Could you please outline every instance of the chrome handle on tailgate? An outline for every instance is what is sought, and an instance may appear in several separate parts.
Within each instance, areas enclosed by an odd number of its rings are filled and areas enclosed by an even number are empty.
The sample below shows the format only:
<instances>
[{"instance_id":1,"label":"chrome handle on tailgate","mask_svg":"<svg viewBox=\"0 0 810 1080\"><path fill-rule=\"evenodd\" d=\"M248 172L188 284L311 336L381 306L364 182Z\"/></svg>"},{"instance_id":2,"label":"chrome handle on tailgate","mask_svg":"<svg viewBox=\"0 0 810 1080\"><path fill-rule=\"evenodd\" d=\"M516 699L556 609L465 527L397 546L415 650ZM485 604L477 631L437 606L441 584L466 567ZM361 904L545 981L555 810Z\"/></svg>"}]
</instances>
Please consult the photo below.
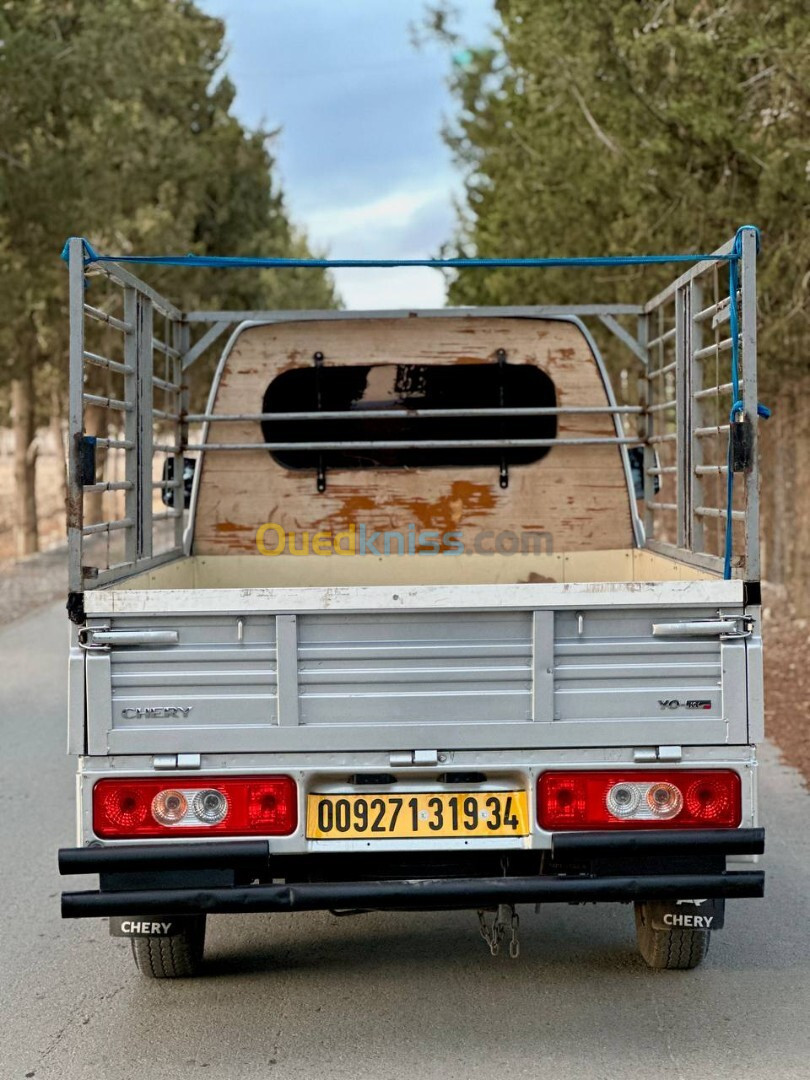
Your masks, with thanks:
<instances>
[{"instance_id":1,"label":"chrome handle on tailgate","mask_svg":"<svg viewBox=\"0 0 810 1080\"><path fill-rule=\"evenodd\" d=\"M713 636L724 638L744 638L750 636L753 628L753 617L745 615L667 623L653 623L652 628L653 637L674 637L687 638Z\"/></svg>"},{"instance_id":2,"label":"chrome handle on tailgate","mask_svg":"<svg viewBox=\"0 0 810 1080\"><path fill-rule=\"evenodd\" d=\"M93 628L83 627L79 629L78 640L80 647L86 650L99 650L108 651L113 645L174 645L179 643L179 632L175 630L114 630L107 628Z\"/></svg>"}]
</instances>

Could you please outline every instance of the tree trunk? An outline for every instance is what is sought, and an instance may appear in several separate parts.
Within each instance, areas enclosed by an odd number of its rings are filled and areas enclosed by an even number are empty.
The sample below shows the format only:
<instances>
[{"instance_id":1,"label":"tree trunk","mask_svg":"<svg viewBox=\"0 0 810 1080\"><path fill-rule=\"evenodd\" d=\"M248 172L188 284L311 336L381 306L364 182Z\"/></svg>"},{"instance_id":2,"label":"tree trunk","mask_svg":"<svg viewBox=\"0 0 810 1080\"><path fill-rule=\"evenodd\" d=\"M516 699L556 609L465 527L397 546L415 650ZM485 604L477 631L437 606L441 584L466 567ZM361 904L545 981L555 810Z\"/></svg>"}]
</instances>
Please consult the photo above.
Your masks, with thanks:
<instances>
[{"instance_id":1,"label":"tree trunk","mask_svg":"<svg viewBox=\"0 0 810 1080\"><path fill-rule=\"evenodd\" d=\"M57 466L59 470L59 489L63 504L66 506L68 493L67 482L67 459L68 455L67 434L67 424L62 414L63 404L59 393L55 388L51 394L50 408L51 412L50 429L55 453L57 457Z\"/></svg>"},{"instance_id":2,"label":"tree trunk","mask_svg":"<svg viewBox=\"0 0 810 1080\"><path fill-rule=\"evenodd\" d=\"M36 498L36 448L35 401L32 367L26 367L21 375L11 381L11 399L14 440L15 516L15 532L16 550L18 557L35 553L39 549Z\"/></svg>"}]
</instances>

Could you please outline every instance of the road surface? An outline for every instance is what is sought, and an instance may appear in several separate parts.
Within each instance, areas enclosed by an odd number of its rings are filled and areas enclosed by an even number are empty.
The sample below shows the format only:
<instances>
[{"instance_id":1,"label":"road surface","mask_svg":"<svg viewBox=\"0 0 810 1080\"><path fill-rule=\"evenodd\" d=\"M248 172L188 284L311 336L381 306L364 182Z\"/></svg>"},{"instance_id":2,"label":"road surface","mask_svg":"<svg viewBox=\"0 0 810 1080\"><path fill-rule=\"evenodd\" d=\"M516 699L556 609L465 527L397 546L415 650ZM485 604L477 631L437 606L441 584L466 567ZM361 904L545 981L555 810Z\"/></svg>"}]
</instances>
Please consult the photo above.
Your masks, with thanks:
<instances>
[{"instance_id":1,"label":"road surface","mask_svg":"<svg viewBox=\"0 0 810 1080\"><path fill-rule=\"evenodd\" d=\"M195 981L153 982L136 974L127 942L109 938L103 921L60 921L56 848L73 842L73 765L64 754L66 621L60 607L48 607L0 630L0 868L0 1078L50 1080L232 1080L517 1080L521 1077L587 1080L722 1080L808 1078L810 1066L810 800L794 771L781 766L774 751L765 753L761 793L768 836L768 900L732 902L703 967L693 972L651 972L635 954L631 908L548 906L539 916L524 909L520 960L489 956L471 913L369 915L338 919L326 914L215 917L210 920L207 975ZM89 879L74 879L71 887L87 888Z\"/></svg>"}]
</instances>

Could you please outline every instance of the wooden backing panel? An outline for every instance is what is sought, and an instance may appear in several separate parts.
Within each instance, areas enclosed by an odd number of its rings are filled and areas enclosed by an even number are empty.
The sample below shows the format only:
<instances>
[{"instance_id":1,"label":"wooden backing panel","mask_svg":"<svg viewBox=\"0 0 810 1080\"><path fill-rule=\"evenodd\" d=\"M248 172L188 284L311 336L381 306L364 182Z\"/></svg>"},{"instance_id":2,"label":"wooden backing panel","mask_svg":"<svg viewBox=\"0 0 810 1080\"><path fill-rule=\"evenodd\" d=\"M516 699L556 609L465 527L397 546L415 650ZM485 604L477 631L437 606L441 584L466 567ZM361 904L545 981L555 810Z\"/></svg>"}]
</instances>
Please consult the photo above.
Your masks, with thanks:
<instances>
[{"instance_id":1,"label":"wooden backing panel","mask_svg":"<svg viewBox=\"0 0 810 1080\"><path fill-rule=\"evenodd\" d=\"M275 522L286 532L345 530L351 522L364 523L368 530L406 530L410 522L420 529L462 533L469 548L474 530L533 531L550 534L554 551L623 548L633 545L629 502L619 450L616 446L554 447L539 463L510 467L508 489L501 490L493 467L350 470L328 470L326 493L317 495L313 471L291 471L276 464L267 452L208 451L204 456L194 540L194 554L256 553L256 530L264 522ZM310 364L314 352L323 352L325 365L421 363L493 363L498 348L505 348L509 363L535 363L554 380L559 405L598 406L608 404L604 388L586 339L575 325L558 321L469 317L448 319L369 320L300 323L247 328L238 338L223 371L213 411L225 413L260 412L265 388L281 371ZM616 433L611 415L560 416L558 430L560 437L611 436ZM259 424L241 421L212 424L208 441L251 443L264 441Z\"/></svg>"}]
</instances>

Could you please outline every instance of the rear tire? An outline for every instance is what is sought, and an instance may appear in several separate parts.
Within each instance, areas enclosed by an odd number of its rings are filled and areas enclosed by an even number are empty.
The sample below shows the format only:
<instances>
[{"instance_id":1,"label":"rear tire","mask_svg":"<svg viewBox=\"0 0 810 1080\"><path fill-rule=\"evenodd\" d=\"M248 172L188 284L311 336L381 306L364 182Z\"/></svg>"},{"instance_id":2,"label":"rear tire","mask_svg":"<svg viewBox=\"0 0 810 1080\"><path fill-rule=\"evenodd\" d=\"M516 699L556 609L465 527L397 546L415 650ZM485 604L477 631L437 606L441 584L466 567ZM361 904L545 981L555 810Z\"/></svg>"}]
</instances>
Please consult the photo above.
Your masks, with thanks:
<instances>
[{"instance_id":1,"label":"rear tire","mask_svg":"<svg viewBox=\"0 0 810 1080\"><path fill-rule=\"evenodd\" d=\"M202 915L194 918L182 932L173 936L162 936L131 938L131 944L133 956L138 969L145 977L158 979L191 977L197 975L202 968L206 922L206 916Z\"/></svg>"},{"instance_id":2,"label":"rear tire","mask_svg":"<svg viewBox=\"0 0 810 1080\"><path fill-rule=\"evenodd\" d=\"M654 929L647 905L643 903L635 903L635 917L638 948L644 960L652 969L685 970L696 968L703 960L708 952L710 940L710 931L705 931L681 928L661 929Z\"/></svg>"}]
</instances>

